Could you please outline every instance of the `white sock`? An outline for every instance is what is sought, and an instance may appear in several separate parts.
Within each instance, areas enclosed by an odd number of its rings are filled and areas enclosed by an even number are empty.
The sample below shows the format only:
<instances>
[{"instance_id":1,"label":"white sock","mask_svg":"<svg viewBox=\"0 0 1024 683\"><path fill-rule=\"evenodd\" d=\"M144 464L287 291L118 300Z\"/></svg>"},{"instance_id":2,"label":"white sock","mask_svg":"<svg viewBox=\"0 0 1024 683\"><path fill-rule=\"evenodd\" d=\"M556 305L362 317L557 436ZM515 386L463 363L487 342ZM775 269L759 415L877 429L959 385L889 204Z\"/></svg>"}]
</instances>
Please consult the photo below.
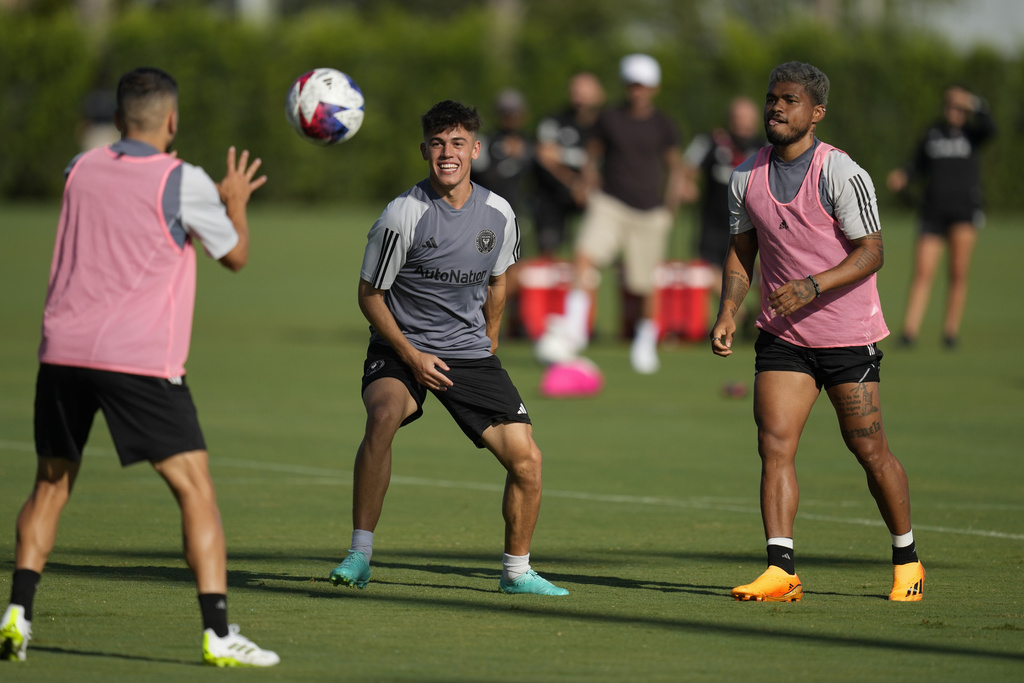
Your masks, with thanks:
<instances>
[{"instance_id":1,"label":"white sock","mask_svg":"<svg viewBox=\"0 0 1024 683\"><path fill-rule=\"evenodd\" d=\"M774 537L767 539L766 545L774 545L784 547L790 549L794 549L794 543L792 538L782 537Z\"/></svg>"},{"instance_id":2,"label":"white sock","mask_svg":"<svg viewBox=\"0 0 1024 683\"><path fill-rule=\"evenodd\" d=\"M900 535L895 535L891 534L892 542L892 546L895 548L902 548L911 545L914 541L912 529L910 532Z\"/></svg>"},{"instance_id":3,"label":"white sock","mask_svg":"<svg viewBox=\"0 0 1024 683\"><path fill-rule=\"evenodd\" d=\"M359 529L355 529L352 533L351 547L348 552L356 551L365 555L368 563L372 556L373 548L373 539L374 533L370 531Z\"/></svg>"},{"instance_id":4,"label":"white sock","mask_svg":"<svg viewBox=\"0 0 1024 683\"><path fill-rule=\"evenodd\" d=\"M585 339L588 335L587 332L590 312L591 300L589 293L583 289L573 289L566 295L565 310L565 319L570 329L575 334Z\"/></svg>"},{"instance_id":5,"label":"white sock","mask_svg":"<svg viewBox=\"0 0 1024 683\"><path fill-rule=\"evenodd\" d=\"M516 556L505 553L502 560L503 569L502 574L502 579L507 582L513 581L530 570L530 566L529 561L530 555Z\"/></svg>"},{"instance_id":6,"label":"white sock","mask_svg":"<svg viewBox=\"0 0 1024 683\"><path fill-rule=\"evenodd\" d=\"M653 346L657 346L658 328L657 324L654 320L645 318L640 320L637 324L634 338L637 343Z\"/></svg>"}]
</instances>

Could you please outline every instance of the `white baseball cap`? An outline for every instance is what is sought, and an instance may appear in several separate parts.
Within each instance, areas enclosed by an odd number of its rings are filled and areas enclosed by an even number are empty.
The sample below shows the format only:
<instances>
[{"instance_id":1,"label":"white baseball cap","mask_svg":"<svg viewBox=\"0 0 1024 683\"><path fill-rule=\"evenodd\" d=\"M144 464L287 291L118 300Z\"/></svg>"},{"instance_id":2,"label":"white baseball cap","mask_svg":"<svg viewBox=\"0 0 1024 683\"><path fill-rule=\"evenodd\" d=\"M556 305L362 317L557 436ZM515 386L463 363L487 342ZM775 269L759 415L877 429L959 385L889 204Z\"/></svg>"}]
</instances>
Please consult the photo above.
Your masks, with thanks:
<instances>
[{"instance_id":1,"label":"white baseball cap","mask_svg":"<svg viewBox=\"0 0 1024 683\"><path fill-rule=\"evenodd\" d=\"M627 84L634 83L649 87L656 87L660 85L661 71L659 63L651 56L644 54L631 54L624 56L620 62L620 76L622 81Z\"/></svg>"}]
</instances>

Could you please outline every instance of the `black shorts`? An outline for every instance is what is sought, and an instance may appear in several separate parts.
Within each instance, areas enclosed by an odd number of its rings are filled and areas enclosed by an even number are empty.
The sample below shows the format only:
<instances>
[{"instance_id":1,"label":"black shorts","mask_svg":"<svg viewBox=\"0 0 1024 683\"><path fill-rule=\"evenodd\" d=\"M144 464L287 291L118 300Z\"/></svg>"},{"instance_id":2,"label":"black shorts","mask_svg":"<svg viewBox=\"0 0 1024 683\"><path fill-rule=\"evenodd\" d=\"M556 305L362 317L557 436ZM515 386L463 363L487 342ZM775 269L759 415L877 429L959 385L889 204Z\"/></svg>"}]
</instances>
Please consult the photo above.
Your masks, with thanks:
<instances>
[{"instance_id":1,"label":"black shorts","mask_svg":"<svg viewBox=\"0 0 1024 683\"><path fill-rule=\"evenodd\" d=\"M122 466L142 461L157 462L179 453L206 449L193 400L184 378L174 380L78 367L41 364L38 372L35 401L34 430L37 455L47 457L58 457L79 462L97 410L102 410Z\"/></svg>"},{"instance_id":2,"label":"black shorts","mask_svg":"<svg viewBox=\"0 0 1024 683\"><path fill-rule=\"evenodd\" d=\"M918 223L918 234L936 235L942 237L948 237L950 227L957 223L971 223L977 230L985 226L985 216L983 210L963 208L959 210L933 211L922 213Z\"/></svg>"},{"instance_id":3,"label":"black shorts","mask_svg":"<svg viewBox=\"0 0 1024 683\"><path fill-rule=\"evenodd\" d=\"M762 330L755 343L755 374L767 371L801 372L812 375L819 389L823 386L827 389L840 384L874 382L880 382L880 362L884 354L874 343L863 346L828 348L807 348L792 344Z\"/></svg>"},{"instance_id":4,"label":"black shorts","mask_svg":"<svg viewBox=\"0 0 1024 683\"><path fill-rule=\"evenodd\" d=\"M430 390L448 411L462 430L478 448L484 448L481 438L483 431L493 425L506 422L532 424L521 397L496 355L480 359L443 359L450 369L444 373L454 384L445 391ZM416 401L418 409L403 422L403 427L423 415L423 405L428 389L416 381L412 371L389 345L371 344L367 352L362 381L362 393L374 381L388 376L402 381Z\"/></svg>"}]
</instances>

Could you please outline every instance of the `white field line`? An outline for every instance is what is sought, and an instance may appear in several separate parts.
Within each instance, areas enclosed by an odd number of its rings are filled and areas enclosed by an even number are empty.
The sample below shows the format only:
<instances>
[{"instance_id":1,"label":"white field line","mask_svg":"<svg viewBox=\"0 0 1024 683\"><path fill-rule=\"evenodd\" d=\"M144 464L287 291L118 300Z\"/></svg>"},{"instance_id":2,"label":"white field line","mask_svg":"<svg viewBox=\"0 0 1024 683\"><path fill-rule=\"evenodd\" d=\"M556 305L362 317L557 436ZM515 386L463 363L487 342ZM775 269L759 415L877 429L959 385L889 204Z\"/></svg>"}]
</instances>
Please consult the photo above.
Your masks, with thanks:
<instances>
[{"instance_id":1,"label":"white field line","mask_svg":"<svg viewBox=\"0 0 1024 683\"><path fill-rule=\"evenodd\" d=\"M609 504L618 504L711 510L747 514L760 514L758 506L731 499L707 497L675 498L569 491L545 488L543 495L548 498L562 498ZM304 484L315 483L323 485L351 485L351 476L349 472L336 469L313 467L283 463L264 462L233 458L218 457L211 461L214 465L254 470L284 473L316 478L313 482L303 481ZM503 492L503 485L497 484L413 477L392 476L391 483L401 485L495 492ZM1015 540L1024 540L1024 535L983 529L967 529L915 524L915 530L937 533ZM884 527L882 520L799 512L798 517L808 520L864 526ZM965 504L961 506L951 504L944 507L978 510L1022 510L1024 505L999 505ZM33 443L0 441L0 451L34 451ZM803 506L820 504L841 507L846 506L843 501L816 501L800 500ZM89 447L88 452L97 455L114 456L112 449Z\"/></svg>"}]
</instances>

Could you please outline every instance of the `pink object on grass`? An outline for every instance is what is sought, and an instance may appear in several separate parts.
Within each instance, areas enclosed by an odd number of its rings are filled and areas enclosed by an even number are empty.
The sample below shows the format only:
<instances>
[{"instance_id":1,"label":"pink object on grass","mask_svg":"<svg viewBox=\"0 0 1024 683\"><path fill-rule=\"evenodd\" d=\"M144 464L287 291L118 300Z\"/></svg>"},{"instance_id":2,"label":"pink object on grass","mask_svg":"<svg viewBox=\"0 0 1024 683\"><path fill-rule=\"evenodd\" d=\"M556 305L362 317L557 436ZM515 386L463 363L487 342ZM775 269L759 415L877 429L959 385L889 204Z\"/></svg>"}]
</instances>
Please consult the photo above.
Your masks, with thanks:
<instances>
[{"instance_id":1,"label":"pink object on grass","mask_svg":"<svg viewBox=\"0 0 1024 683\"><path fill-rule=\"evenodd\" d=\"M591 360L580 358L563 363L558 363L550 365L542 377L540 385L540 391L543 396L556 398L592 396L598 394L603 386L603 376L599 368Z\"/></svg>"}]
</instances>

